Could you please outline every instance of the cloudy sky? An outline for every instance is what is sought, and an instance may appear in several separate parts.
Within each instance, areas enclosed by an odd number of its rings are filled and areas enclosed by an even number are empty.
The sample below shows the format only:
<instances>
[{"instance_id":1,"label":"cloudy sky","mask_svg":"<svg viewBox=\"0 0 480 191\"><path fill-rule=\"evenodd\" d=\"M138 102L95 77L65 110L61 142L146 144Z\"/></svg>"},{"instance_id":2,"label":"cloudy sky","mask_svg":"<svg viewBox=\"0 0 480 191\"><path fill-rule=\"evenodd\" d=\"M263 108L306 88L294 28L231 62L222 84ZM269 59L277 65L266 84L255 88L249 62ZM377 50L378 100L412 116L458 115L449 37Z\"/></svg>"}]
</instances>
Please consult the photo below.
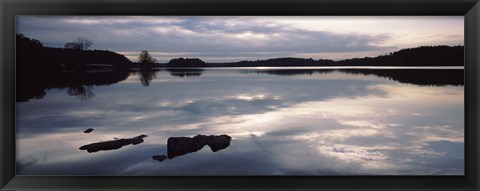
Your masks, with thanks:
<instances>
[{"instance_id":1,"label":"cloudy sky","mask_svg":"<svg viewBox=\"0 0 480 191\"><path fill-rule=\"evenodd\" d=\"M219 16L108 16L17 16L17 33L22 33L26 36L40 40L45 46L54 47L62 47L67 42L73 41L78 37L85 37L93 41L92 49L109 50L123 54L134 62L142 50L148 50L159 62L168 62L171 58L184 57L196 57L208 62L222 62L264 59L282 57L295 57L319 59L332 59L336 60L356 57L375 56L395 51L404 48L408 48L426 45L464 45L464 25L463 16L412 16L406 17L366 16L358 17L336 16L272 16L268 17L250 16L233 17Z\"/></svg>"}]
</instances>

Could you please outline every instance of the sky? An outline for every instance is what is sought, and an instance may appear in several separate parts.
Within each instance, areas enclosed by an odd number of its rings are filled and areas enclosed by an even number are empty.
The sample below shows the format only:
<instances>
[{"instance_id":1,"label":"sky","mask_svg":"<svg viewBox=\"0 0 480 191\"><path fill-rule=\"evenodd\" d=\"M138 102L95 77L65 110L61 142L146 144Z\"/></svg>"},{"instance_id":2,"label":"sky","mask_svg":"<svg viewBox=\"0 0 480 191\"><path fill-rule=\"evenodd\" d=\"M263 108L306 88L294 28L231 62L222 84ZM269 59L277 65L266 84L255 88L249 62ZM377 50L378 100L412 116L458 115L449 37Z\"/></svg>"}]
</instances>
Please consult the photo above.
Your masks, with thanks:
<instances>
[{"instance_id":1,"label":"sky","mask_svg":"<svg viewBox=\"0 0 480 191\"><path fill-rule=\"evenodd\" d=\"M47 47L63 47L66 42L71 42L80 37L89 39L93 42L92 49L113 51L124 55L132 61L137 61L138 56L142 50L146 50L160 62L165 63L171 59L180 57L199 58L207 62L228 62L285 57L290 57L339 60L353 58L374 57L403 49L421 46L444 45L464 45L464 16L17 16L16 31L30 38L39 40Z\"/></svg>"}]
</instances>

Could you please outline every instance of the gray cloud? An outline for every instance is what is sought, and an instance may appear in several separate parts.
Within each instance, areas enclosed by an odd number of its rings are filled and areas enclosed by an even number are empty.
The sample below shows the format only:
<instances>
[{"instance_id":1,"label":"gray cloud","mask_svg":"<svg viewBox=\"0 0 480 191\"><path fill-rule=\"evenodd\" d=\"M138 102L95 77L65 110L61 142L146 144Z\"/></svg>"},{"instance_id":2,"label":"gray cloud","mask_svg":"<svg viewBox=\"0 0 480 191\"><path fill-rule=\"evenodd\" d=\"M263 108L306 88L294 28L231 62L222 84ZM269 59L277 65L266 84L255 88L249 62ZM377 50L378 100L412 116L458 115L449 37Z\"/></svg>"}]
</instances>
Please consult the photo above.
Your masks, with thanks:
<instances>
[{"instance_id":1,"label":"gray cloud","mask_svg":"<svg viewBox=\"0 0 480 191\"><path fill-rule=\"evenodd\" d=\"M38 39L48 46L61 47L64 43L79 37L87 37L94 42L93 49L105 49L120 52L139 52L146 49L152 52L162 52L168 54L164 57L158 59L164 61L173 58L175 54L182 53L186 57L203 57L207 55L218 58L235 56L250 60L260 58L256 53L271 54L275 56L293 56L304 53L350 52L392 49L396 47L384 47L375 45L390 38L389 34L340 34L324 31L295 28L285 24L271 23L253 18L236 17L107 17L44 16L22 16L17 19L17 32L22 33L29 37Z\"/></svg>"}]
</instances>

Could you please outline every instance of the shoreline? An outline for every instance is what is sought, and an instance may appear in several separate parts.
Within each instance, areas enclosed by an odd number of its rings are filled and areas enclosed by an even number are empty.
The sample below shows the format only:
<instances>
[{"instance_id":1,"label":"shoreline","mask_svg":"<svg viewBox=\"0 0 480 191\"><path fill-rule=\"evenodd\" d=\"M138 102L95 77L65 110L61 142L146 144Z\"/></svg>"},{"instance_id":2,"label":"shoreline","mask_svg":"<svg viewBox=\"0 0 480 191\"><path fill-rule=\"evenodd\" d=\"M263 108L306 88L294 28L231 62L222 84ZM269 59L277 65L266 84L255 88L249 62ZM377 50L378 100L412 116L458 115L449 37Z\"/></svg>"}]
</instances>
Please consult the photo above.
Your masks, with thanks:
<instances>
[{"instance_id":1,"label":"shoreline","mask_svg":"<svg viewBox=\"0 0 480 191\"><path fill-rule=\"evenodd\" d=\"M207 69L205 68L212 69L277 69L282 70L282 69L286 70L291 69L443 69L447 70L452 69L456 70L466 68L463 66L242 66L215 66L193 67L168 67L163 66L159 67L130 67L127 69L136 69L140 70L145 69Z\"/></svg>"}]
</instances>

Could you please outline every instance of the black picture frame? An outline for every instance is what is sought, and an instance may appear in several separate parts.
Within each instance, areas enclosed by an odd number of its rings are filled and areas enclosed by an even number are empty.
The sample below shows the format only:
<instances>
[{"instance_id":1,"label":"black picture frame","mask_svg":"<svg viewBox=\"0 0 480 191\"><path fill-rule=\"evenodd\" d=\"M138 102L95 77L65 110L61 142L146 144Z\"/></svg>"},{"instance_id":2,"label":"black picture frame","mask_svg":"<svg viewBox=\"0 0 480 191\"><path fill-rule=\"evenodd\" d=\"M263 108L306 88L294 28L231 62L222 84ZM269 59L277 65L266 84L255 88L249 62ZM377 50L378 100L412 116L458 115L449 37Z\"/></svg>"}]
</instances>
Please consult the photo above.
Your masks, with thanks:
<instances>
[{"instance_id":1,"label":"black picture frame","mask_svg":"<svg viewBox=\"0 0 480 191\"><path fill-rule=\"evenodd\" d=\"M479 65L480 27L480 0L296 0L139 0L67 0L0 0L1 29L0 34L0 74L0 103L1 107L0 124L0 186L1 190L216 190L374 190L476 190L480 189L479 162L479 99L480 69ZM288 177L262 176L214 177L158 177L68 176L15 176L15 169L15 19L15 15L463 15L465 19L465 157L465 176L338 176L326 177L302 176Z\"/></svg>"}]
</instances>

